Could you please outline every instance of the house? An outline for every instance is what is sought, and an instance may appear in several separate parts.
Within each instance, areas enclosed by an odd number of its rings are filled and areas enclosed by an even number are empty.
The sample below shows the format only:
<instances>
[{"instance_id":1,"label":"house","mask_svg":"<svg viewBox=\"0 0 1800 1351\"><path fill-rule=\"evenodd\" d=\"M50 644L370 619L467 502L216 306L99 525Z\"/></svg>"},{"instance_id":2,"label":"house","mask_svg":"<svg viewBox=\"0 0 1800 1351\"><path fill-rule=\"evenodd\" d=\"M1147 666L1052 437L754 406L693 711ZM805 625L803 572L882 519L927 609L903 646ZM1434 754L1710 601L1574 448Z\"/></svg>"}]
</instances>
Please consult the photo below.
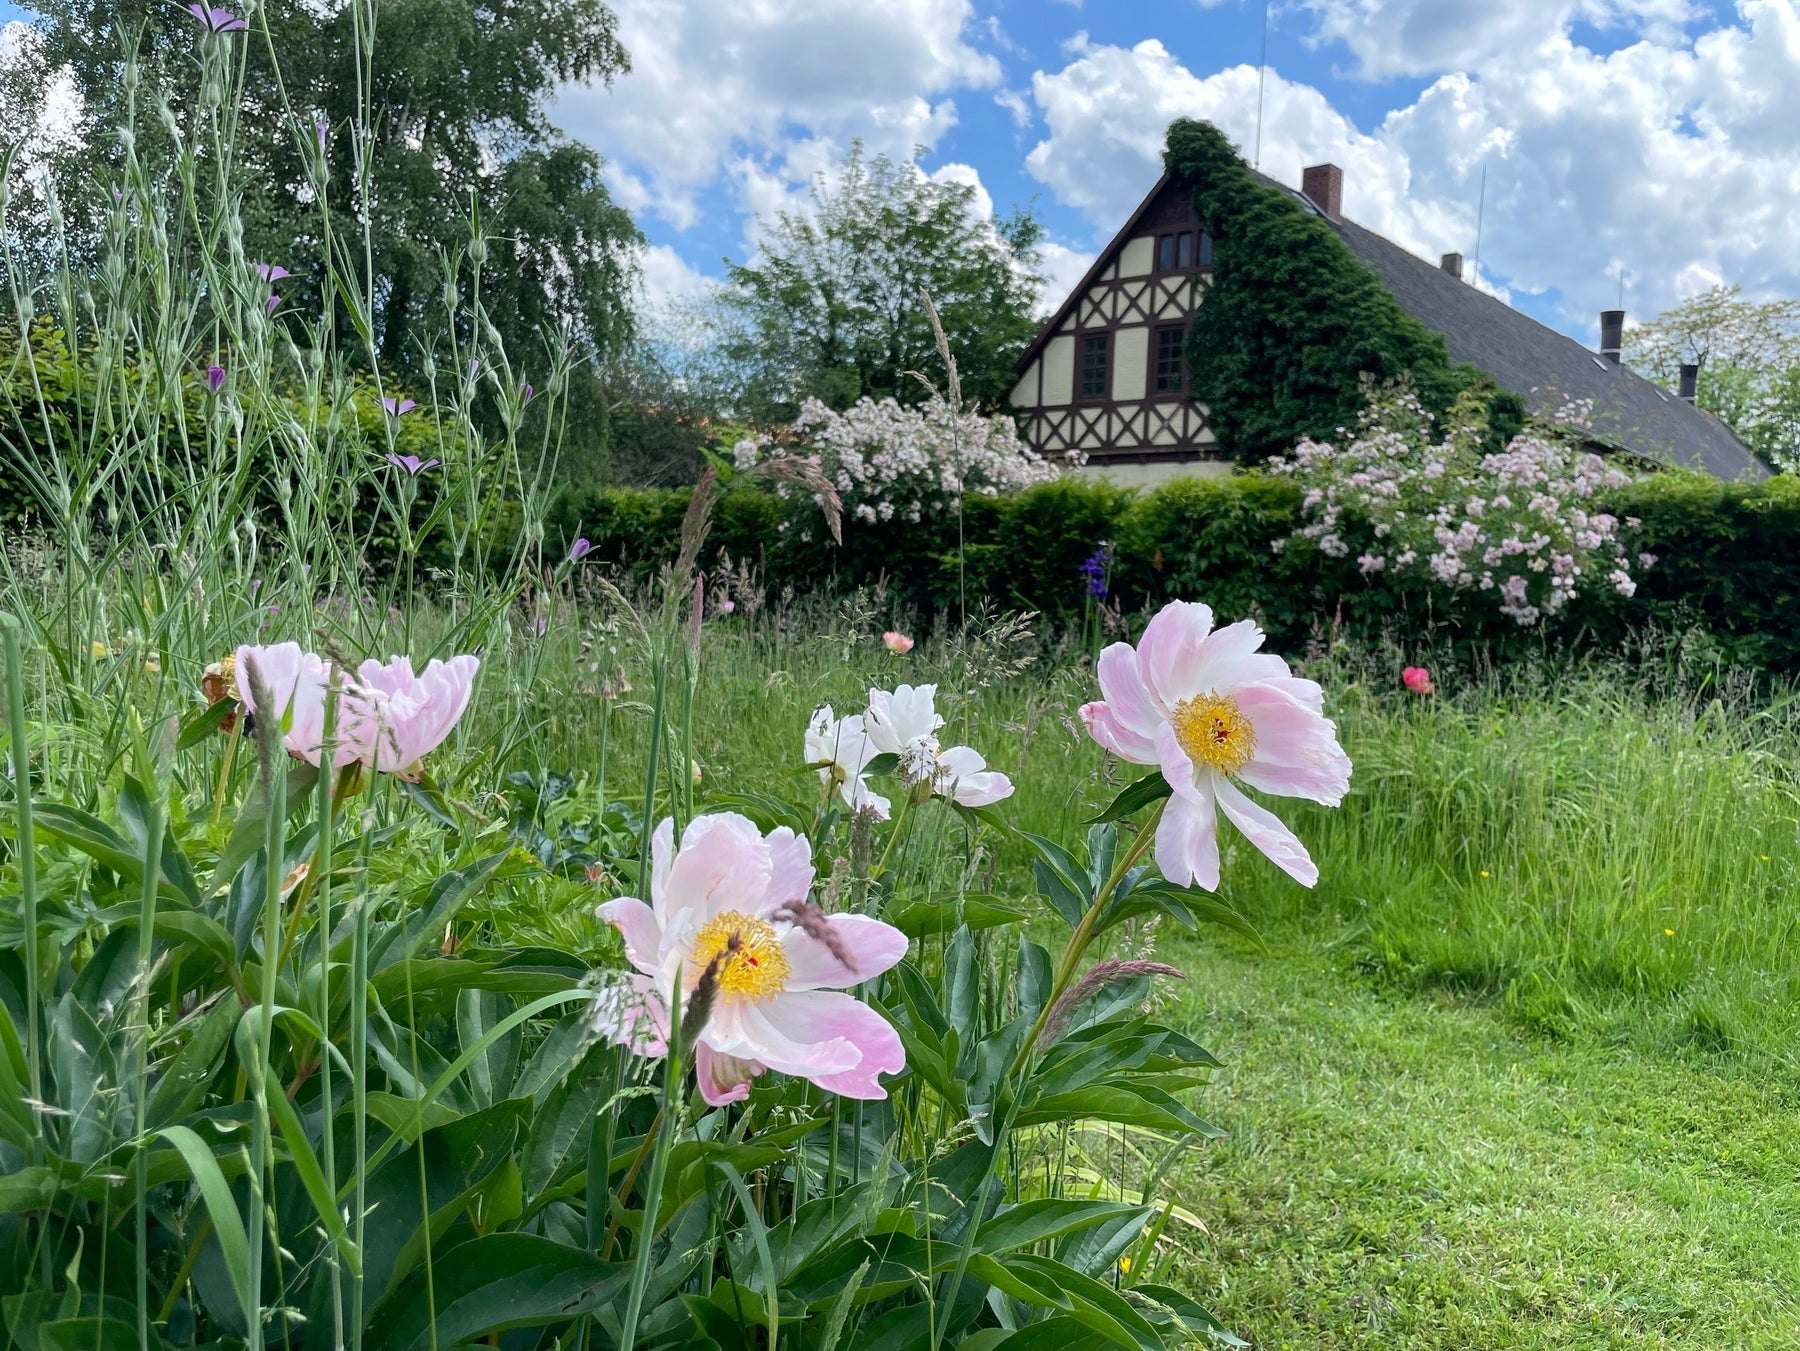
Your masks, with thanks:
<instances>
[{"instance_id":1,"label":"house","mask_svg":"<svg viewBox=\"0 0 1800 1351\"><path fill-rule=\"evenodd\" d=\"M1183 351L1187 324L1203 297L1212 265L1212 243L1184 192L1166 176L1158 181L1020 358L1012 398L1024 440L1046 455L1085 451L1091 469L1122 483L1152 483L1183 474L1217 474L1229 469L1207 424L1206 410L1189 396ZM1612 309L1601 314L1601 350L1595 353L1464 281L1463 257L1451 252L1434 265L1342 216L1343 171L1330 164L1306 168L1300 193L1261 178L1325 220L1358 260L1371 270L1405 311L1445 337L1452 361L1470 363L1525 397L1533 413L1548 413L1569 399L1591 401L1595 448L1648 464L1690 466L1729 480L1767 478L1771 471L1728 427L1693 403L1696 368L1683 368L1681 391L1671 394L1620 364L1624 312Z\"/></svg>"}]
</instances>

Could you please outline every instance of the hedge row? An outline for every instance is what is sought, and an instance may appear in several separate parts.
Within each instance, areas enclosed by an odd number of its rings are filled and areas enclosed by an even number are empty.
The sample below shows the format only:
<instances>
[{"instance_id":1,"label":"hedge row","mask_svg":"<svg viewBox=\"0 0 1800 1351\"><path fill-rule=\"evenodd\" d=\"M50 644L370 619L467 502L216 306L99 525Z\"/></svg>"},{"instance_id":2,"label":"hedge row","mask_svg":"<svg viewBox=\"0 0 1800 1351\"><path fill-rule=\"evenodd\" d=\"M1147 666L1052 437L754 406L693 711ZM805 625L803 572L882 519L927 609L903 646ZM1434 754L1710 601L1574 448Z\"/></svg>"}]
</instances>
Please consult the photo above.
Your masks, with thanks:
<instances>
[{"instance_id":1,"label":"hedge row","mask_svg":"<svg viewBox=\"0 0 1800 1351\"><path fill-rule=\"evenodd\" d=\"M885 583L898 600L927 619L952 608L963 584L970 602L1039 611L1056 620L1076 619L1088 604L1079 568L1104 540L1112 545L1111 595L1128 612L1175 597L1207 600L1223 617L1256 616L1282 650L1297 651L1321 634L1390 635L1504 661L1557 646L1605 649L1650 625L1674 632L1700 627L1714 637L1729 660L1784 674L1800 673L1800 482L1782 477L1762 485L1731 485L1687 475L1660 475L1630 486L1609 507L1641 523L1630 531L1631 547L1659 556L1630 600L1596 585L1547 627L1523 629L1499 613L1491 592L1450 596L1419 578L1364 577L1353 564L1364 543L1353 537L1347 558L1330 559L1308 544L1275 549L1296 527L1299 491L1287 480L1251 473L1220 479L1183 479L1143 493L1072 478L1006 498L970 500L959 531L954 517L917 524L847 522L841 548L821 539L816 512L778 499L760 488L735 487L721 494L707 551L709 564L726 554L759 570L770 593ZM645 578L673 557L688 491L613 489L569 490L547 524L548 548L589 538L593 561L611 562Z\"/></svg>"}]
</instances>

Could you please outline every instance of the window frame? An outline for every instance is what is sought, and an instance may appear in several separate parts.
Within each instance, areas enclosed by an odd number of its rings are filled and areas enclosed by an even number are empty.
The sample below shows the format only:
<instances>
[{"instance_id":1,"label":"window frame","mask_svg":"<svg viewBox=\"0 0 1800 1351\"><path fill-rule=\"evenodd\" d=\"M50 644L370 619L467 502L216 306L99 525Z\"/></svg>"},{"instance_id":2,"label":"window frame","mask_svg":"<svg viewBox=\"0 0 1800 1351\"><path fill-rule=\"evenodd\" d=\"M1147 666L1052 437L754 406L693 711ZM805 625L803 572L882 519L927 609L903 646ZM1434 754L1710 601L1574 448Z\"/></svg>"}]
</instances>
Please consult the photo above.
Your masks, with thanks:
<instances>
[{"instance_id":1,"label":"window frame","mask_svg":"<svg viewBox=\"0 0 1800 1351\"><path fill-rule=\"evenodd\" d=\"M1112 382L1113 332L1109 327L1082 331L1076 334L1075 366L1073 386L1074 401L1078 403L1095 403L1110 399ZM1100 392L1091 394L1086 391L1086 353L1089 342L1095 338L1101 342Z\"/></svg>"},{"instance_id":2,"label":"window frame","mask_svg":"<svg viewBox=\"0 0 1800 1351\"><path fill-rule=\"evenodd\" d=\"M1186 365L1185 348L1189 322L1161 323L1152 326L1149 359L1149 397L1157 399L1178 399L1188 397L1189 373ZM1179 333L1177 384L1172 388L1160 388L1160 345L1163 333Z\"/></svg>"}]
</instances>

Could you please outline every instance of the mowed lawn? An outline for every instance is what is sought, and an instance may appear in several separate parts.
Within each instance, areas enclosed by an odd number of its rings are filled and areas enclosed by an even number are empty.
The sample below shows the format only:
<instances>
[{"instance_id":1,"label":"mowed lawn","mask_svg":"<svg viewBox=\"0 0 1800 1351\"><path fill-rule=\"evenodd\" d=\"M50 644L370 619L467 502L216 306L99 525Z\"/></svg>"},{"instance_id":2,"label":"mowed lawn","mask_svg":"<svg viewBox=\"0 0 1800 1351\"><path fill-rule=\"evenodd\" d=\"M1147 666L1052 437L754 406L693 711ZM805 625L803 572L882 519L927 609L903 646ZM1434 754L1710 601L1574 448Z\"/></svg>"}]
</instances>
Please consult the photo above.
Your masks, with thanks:
<instances>
[{"instance_id":1,"label":"mowed lawn","mask_svg":"<svg viewBox=\"0 0 1800 1351\"><path fill-rule=\"evenodd\" d=\"M1201 1110L1231 1134L1180 1172L1175 1191L1212 1229L1186 1276L1225 1322L1258 1348L1800 1347L1800 1100L1789 1068L1687 1055L1658 1059L1624 1047L1553 1040L1520 1030L1488 999L1394 993L1369 984L1304 934L1274 934L1264 955L1213 936L1167 943L1160 955L1187 970L1178 1018L1228 1064Z\"/></svg>"}]
</instances>

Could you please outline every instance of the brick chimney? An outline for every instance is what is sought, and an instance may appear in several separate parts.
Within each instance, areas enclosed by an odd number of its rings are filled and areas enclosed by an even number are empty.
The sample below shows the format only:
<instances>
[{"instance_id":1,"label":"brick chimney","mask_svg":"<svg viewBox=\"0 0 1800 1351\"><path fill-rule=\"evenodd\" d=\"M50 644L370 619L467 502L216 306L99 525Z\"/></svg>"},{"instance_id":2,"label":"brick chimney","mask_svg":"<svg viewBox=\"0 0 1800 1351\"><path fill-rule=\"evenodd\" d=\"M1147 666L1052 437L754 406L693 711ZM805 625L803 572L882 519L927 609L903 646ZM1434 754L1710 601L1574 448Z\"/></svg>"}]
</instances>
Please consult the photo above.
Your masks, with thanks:
<instances>
[{"instance_id":1,"label":"brick chimney","mask_svg":"<svg viewBox=\"0 0 1800 1351\"><path fill-rule=\"evenodd\" d=\"M1698 363L1682 363L1679 368L1678 394L1680 399L1691 404L1695 403L1697 398L1697 379L1700 367Z\"/></svg>"},{"instance_id":2,"label":"brick chimney","mask_svg":"<svg viewBox=\"0 0 1800 1351\"><path fill-rule=\"evenodd\" d=\"M1442 270L1461 280L1463 276L1464 259L1460 252L1449 252L1442 255L1440 265Z\"/></svg>"},{"instance_id":3,"label":"brick chimney","mask_svg":"<svg viewBox=\"0 0 1800 1351\"><path fill-rule=\"evenodd\" d=\"M1625 317L1625 310L1603 310L1600 314L1600 340L1599 351L1601 356L1615 364L1621 363L1622 355L1622 336Z\"/></svg>"},{"instance_id":4,"label":"brick chimney","mask_svg":"<svg viewBox=\"0 0 1800 1351\"><path fill-rule=\"evenodd\" d=\"M1341 206L1343 171L1338 166L1331 164L1322 164L1306 167L1303 171L1302 192L1326 216L1334 221L1341 219Z\"/></svg>"}]
</instances>

